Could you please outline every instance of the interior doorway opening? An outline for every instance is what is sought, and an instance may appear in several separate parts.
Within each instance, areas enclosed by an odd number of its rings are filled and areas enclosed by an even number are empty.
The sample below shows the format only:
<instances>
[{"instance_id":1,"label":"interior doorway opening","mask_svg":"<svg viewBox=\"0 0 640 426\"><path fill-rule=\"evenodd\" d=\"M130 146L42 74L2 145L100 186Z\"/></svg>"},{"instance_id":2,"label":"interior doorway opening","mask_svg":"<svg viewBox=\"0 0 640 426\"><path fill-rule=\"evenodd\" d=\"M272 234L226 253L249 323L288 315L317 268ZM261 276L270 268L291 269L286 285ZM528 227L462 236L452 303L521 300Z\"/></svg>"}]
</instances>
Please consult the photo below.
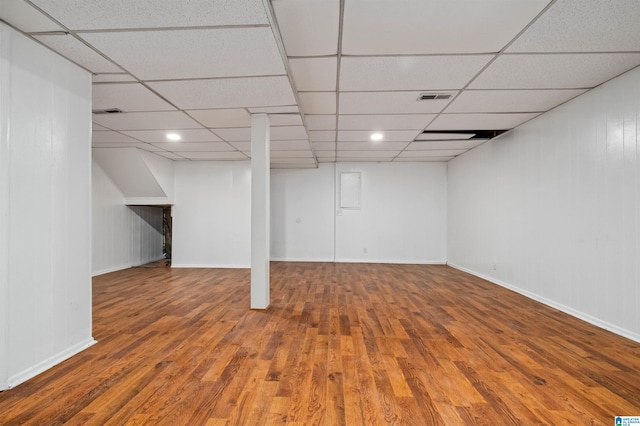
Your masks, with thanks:
<instances>
[{"instance_id":1,"label":"interior doorway opening","mask_svg":"<svg viewBox=\"0 0 640 426\"><path fill-rule=\"evenodd\" d=\"M163 207L163 250L165 266L171 267L172 251L172 206L168 205Z\"/></svg>"},{"instance_id":2,"label":"interior doorway opening","mask_svg":"<svg viewBox=\"0 0 640 426\"><path fill-rule=\"evenodd\" d=\"M172 205L127 205L140 219L132 229L133 246L132 257L140 259L136 262L134 259L134 265L145 267L170 267L172 260Z\"/></svg>"}]
</instances>

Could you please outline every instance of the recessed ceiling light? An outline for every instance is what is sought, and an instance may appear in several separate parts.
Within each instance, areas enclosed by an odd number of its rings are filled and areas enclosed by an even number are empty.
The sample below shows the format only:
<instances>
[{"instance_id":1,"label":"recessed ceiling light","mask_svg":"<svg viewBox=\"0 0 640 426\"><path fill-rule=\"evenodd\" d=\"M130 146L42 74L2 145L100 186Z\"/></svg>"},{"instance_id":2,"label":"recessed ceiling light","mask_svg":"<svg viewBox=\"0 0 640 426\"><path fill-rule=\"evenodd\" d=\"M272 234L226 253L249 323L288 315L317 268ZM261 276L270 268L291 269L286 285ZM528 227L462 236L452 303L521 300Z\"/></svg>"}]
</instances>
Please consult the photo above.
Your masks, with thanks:
<instances>
[{"instance_id":1,"label":"recessed ceiling light","mask_svg":"<svg viewBox=\"0 0 640 426\"><path fill-rule=\"evenodd\" d=\"M168 133L167 132L166 137L169 141L179 141L181 140L181 136L179 134L175 133Z\"/></svg>"},{"instance_id":2,"label":"recessed ceiling light","mask_svg":"<svg viewBox=\"0 0 640 426\"><path fill-rule=\"evenodd\" d=\"M383 134L379 132L374 132L376 133L372 133L370 137L371 141L381 141L383 138Z\"/></svg>"}]
</instances>

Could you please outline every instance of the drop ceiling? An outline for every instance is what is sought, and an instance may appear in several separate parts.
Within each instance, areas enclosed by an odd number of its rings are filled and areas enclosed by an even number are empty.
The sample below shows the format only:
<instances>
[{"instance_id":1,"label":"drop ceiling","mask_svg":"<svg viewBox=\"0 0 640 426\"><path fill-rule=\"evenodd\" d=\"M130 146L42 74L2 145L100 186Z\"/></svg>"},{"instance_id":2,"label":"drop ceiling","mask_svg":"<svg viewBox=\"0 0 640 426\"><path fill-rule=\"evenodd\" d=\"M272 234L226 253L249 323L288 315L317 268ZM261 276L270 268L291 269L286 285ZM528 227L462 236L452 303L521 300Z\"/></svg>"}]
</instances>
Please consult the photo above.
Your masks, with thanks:
<instances>
[{"instance_id":1,"label":"drop ceiling","mask_svg":"<svg viewBox=\"0 0 640 426\"><path fill-rule=\"evenodd\" d=\"M93 146L103 148L136 147L178 161L216 160L231 161L250 159L250 118L252 113L270 114L272 168L315 167L322 162L349 161L401 162L406 161L447 161L487 141L491 136L509 130L640 64L640 0L215 0L1 0L0 19L93 73L93 110L119 109L118 114L94 114ZM448 99L417 101L424 94L450 94ZM180 143L166 140L168 131L182 135ZM371 132L382 132L383 141L371 142Z\"/></svg>"}]
</instances>

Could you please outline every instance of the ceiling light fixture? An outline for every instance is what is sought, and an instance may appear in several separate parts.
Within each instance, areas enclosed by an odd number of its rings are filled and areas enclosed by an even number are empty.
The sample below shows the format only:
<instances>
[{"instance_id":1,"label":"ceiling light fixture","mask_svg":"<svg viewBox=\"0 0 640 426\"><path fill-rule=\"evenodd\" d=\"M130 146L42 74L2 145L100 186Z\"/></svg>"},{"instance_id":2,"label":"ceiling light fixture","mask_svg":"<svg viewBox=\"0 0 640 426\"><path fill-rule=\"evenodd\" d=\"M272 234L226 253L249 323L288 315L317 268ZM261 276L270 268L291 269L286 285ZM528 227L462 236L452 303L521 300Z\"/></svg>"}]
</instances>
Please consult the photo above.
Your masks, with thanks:
<instances>
[{"instance_id":1,"label":"ceiling light fixture","mask_svg":"<svg viewBox=\"0 0 640 426\"><path fill-rule=\"evenodd\" d=\"M167 132L166 137L169 141L179 141L181 140L181 136L179 134L175 133L168 133Z\"/></svg>"},{"instance_id":2,"label":"ceiling light fixture","mask_svg":"<svg viewBox=\"0 0 640 426\"><path fill-rule=\"evenodd\" d=\"M370 137L371 141L377 142L382 140L383 138L383 134L379 132L374 132L376 133L372 133Z\"/></svg>"}]
</instances>

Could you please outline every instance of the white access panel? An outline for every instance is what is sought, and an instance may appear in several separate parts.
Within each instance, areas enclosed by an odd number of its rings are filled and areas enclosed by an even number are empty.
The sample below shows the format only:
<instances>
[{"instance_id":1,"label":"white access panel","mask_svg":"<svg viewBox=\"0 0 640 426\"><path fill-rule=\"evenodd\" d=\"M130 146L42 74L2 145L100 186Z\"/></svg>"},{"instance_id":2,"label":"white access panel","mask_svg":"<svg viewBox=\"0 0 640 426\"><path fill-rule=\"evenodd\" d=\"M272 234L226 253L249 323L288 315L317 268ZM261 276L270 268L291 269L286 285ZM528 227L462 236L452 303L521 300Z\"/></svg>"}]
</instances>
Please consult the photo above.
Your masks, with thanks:
<instances>
[{"instance_id":1,"label":"white access panel","mask_svg":"<svg viewBox=\"0 0 640 426\"><path fill-rule=\"evenodd\" d=\"M340 175L340 208L345 209L359 209L361 204L361 172L342 172Z\"/></svg>"}]
</instances>

